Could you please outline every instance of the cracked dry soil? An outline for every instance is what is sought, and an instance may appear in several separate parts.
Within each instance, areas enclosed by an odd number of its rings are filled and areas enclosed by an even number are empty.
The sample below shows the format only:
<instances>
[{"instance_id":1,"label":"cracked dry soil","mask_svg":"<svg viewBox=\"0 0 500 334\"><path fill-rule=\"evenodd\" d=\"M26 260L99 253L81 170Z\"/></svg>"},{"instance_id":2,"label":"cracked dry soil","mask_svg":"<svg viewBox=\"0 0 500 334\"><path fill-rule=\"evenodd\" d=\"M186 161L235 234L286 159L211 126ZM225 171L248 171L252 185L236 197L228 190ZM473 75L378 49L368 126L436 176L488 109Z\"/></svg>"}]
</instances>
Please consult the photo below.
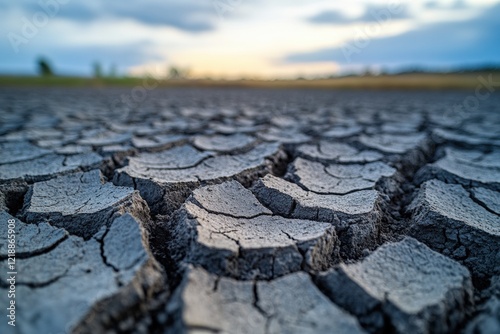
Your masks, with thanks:
<instances>
[{"instance_id":1,"label":"cracked dry soil","mask_svg":"<svg viewBox=\"0 0 500 334\"><path fill-rule=\"evenodd\" d=\"M457 114L449 111L466 96L466 92L374 92L184 89L155 90L143 103L128 106L113 103L126 90L112 89L5 89L0 92L0 305L7 306L7 221L15 218L17 235L16 328L1 320L0 333L500 333L500 95L492 95L478 110Z\"/></svg>"}]
</instances>

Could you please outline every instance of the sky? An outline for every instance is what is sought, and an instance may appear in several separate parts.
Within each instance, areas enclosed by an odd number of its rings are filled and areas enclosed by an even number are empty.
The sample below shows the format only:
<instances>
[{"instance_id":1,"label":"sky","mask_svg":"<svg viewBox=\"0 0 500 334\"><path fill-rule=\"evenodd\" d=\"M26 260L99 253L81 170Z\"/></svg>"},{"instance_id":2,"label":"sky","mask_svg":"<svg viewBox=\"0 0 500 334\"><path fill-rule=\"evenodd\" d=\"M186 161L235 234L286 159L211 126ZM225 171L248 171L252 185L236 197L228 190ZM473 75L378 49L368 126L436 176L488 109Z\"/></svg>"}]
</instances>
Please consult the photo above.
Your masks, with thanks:
<instances>
[{"instance_id":1,"label":"sky","mask_svg":"<svg viewBox=\"0 0 500 334\"><path fill-rule=\"evenodd\" d=\"M408 1L352 0L345 2L326 0L168 0L109 0L105 1L49 0L0 0L0 74L36 74L36 58L47 57L57 74L87 76L92 74L92 64L99 61L105 74L115 68L119 74L164 76L171 65L188 70L191 77L236 78L281 78L326 76L365 70L379 71L418 67L447 70L465 66L479 66L485 64L500 64L500 0L440 0Z\"/></svg>"}]
</instances>

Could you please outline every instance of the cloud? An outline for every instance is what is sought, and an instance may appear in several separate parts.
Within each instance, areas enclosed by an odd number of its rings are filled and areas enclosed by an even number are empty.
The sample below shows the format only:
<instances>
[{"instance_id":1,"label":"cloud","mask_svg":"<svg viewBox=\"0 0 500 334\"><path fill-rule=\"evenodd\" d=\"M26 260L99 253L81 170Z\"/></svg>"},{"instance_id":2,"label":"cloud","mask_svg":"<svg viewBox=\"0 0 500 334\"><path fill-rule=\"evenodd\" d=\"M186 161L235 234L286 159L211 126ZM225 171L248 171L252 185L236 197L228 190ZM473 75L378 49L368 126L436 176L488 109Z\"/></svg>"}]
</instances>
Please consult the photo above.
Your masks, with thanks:
<instances>
[{"instance_id":1,"label":"cloud","mask_svg":"<svg viewBox=\"0 0 500 334\"><path fill-rule=\"evenodd\" d=\"M401 5L400 3L394 6L390 5L384 6L368 5L363 16L359 18L359 22L375 22L380 20L380 16L385 16L388 12L388 14L392 20L403 19L411 18L412 17L409 12L409 8L405 5Z\"/></svg>"},{"instance_id":2,"label":"cloud","mask_svg":"<svg viewBox=\"0 0 500 334\"><path fill-rule=\"evenodd\" d=\"M383 65L409 65L420 64L430 66L440 66L455 65L467 63L494 62L500 62L500 43L498 43L498 31L500 31L500 3L489 8L476 18L465 21L443 22L421 27L399 35L370 40L366 47L357 47L354 41L341 46L310 52L292 54L284 58L286 62L299 63L332 61L340 64ZM355 49L359 52L351 52Z\"/></svg>"},{"instance_id":3,"label":"cloud","mask_svg":"<svg viewBox=\"0 0 500 334\"><path fill-rule=\"evenodd\" d=\"M425 3L424 3L423 7L426 8L431 9L435 9L440 7L440 5L438 1L429 1Z\"/></svg>"},{"instance_id":4,"label":"cloud","mask_svg":"<svg viewBox=\"0 0 500 334\"><path fill-rule=\"evenodd\" d=\"M364 12L361 16L353 18L345 16L341 11L333 10L329 10L321 12L309 18L308 21L315 24L338 24L361 23L365 22L366 23L379 21L381 16L382 17L389 15L393 20L410 18L411 16L408 11L408 7L400 4L395 5L388 5L384 6L376 5L367 5Z\"/></svg>"},{"instance_id":5,"label":"cloud","mask_svg":"<svg viewBox=\"0 0 500 334\"><path fill-rule=\"evenodd\" d=\"M119 6L114 5L109 7L109 11L119 17L130 18L142 23L150 25L166 25L175 27L179 29L193 32L210 31L213 27L211 20L216 14L214 8L202 2L193 3L192 1L180 2L166 2L150 1L145 3L141 2L137 4L120 2Z\"/></svg>"},{"instance_id":6,"label":"cloud","mask_svg":"<svg viewBox=\"0 0 500 334\"><path fill-rule=\"evenodd\" d=\"M351 18L346 17L342 12L338 11L328 10L330 11L326 11L316 14L316 15L309 18L308 21L312 23L319 24L340 24L351 23L356 20L354 20Z\"/></svg>"},{"instance_id":7,"label":"cloud","mask_svg":"<svg viewBox=\"0 0 500 334\"><path fill-rule=\"evenodd\" d=\"M214 28L213 21L216 17L216 12L210 2L203 2L191 0L184 0L164 1L152 0L106 1L88 0L84 2L71 1L66 4L61 4L56 17L64 18L73 21L85 23L105 18L128 19L133 20L142 24L152 26L167 26L194 33L208 31ZM39 3L35 0L28 0L21 2L10 2L7 8L14 9L22 9L28 17L41 10Z\"/></svg>"},{"instance_id":8,"label":"cloud","mask_svg":"<svg viewBox=\"0 0 500 334\"><path fill-rule=\"evenodd\" d=\"M456 0L451 6L450 8L455 9L464 9L469 7L465 1L463 0Z\"/></svg>"},{"instance_id":9,"label":"cloud","mask_svg":"<svg viewBox=\"0 0 500 334\"><path fill-rule=\"evenodd\" d=\"M450 4L444 4L440 3L437 1L430 1L425 3L423 7L430 9L462 9L469 8L468 4L463 0L457 0Z\"/></svg>"}]
</instances>

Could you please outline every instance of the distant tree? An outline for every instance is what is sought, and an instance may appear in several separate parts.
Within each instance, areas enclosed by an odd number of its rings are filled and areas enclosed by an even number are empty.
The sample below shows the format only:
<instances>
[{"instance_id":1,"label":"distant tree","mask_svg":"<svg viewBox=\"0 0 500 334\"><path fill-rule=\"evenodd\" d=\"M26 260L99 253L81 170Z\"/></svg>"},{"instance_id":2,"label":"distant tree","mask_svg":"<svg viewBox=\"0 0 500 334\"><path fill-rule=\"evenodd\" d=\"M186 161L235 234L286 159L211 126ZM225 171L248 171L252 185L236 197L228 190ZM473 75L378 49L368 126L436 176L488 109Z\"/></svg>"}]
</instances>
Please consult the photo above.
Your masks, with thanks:
<instances>
[{"instance_id":1,"label":"distant tree","mask_svg":"<svg viewBox=\"0 0 500 334\"><path fill-rule=\"evenodd\" d=\"M178 68L174 66L170 66L168 73L169 79L179 79L181 76L181 70Z\"/></svg>"},{"instance_id":2,"label":"distant tree","mask_svg":"<svg viewBox=\"0 0 500 334\"><path fill-rule=\"evenodd\" d=\"M364 70L361 75L365 77L373 76L374 74L374 73L370 67L368 65Z\"/></svg>"},{"instance_id":3,"label":"distant tree","mask_svg":"<svg viewBox=\"0 0 500 334\"><path fill-rule=\"evenodd\" d=\"M187 68L181 68L173 65L169 67L168 72L168 79L185 79L189 77L190 70Z\"/></svg>"},{"instance_id":4,"label":"distant tree","mask_svg":"<svg viewBox=\"0 0 500 334\"><path fill-rule=\"evenodd\" d=\"M47 59L46 59L42 57L38 59L37 62L38 71L41 76L53 76L53 71L50 64Z\"/></svg>"},{"instance_id":5,"label":"distant tree","mask_svg":"<svg viewBox=\"0 0 500 334\"><path fill-rule=\"evenodd\" d=\"M93 67L94 77L97 78L101 78L102 76L102 68L100 63L98 62L94 62Z\"/></svg>"},{"instance_id":6,"label":"distant tree","mask_svg":"<svg viewBox=\"0 0 500 334\"><path fill-rule=\"evenodd\" d=\"M112 64L110 68L109 77L113 78L117 76L117 69L115 64Z\"/></svg>"}]
</instances>

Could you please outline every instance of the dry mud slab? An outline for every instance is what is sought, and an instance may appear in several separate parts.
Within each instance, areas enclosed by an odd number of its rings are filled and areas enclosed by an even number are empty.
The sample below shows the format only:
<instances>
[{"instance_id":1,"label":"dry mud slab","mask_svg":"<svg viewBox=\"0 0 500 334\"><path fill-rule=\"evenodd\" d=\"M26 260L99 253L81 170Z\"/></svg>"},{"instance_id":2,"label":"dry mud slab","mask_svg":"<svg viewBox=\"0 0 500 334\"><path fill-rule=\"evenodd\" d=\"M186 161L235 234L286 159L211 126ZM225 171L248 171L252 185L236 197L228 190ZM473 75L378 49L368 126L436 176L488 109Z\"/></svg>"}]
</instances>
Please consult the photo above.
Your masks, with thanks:
<instances>
[{"instance_id":1,"label":"dry mud slab","mask_svg":"<svg viewBox=\"0 0 500 334\"><path fill-rule=\"evenodd\" d=\"M341 264L336 268L318 275L317 280L320 287L332 300L357 316L364 325L373 331L390 330L406 333L453 332L469 314L473 302L472 281L467 269L454 261L431 250L426 246L411 238L406 238L399 242L385 244L364 259L354 264ZM339 286L345 287L339 290Z\"/></svg>"},{"instance_id":2,"label":"dry mud slab","mask_svg":"<svg viewBox=\"0 0 500 334\"><path fill-rule=\"evenodd\" d=\"M173 89L151 91L144 101L121 102L121 96L131 93L126 89L43 89L0 90L0 285L1 333L441 333L499 333L500 324L500 96L493 94L476 109L457 113L454 106L463 102L468 92L369 92L257 90ZM9 229L15 222L15 285L10 277ZM15 286L15 327L8 324L6 317Z\"/></svg>"}]
</instances>

